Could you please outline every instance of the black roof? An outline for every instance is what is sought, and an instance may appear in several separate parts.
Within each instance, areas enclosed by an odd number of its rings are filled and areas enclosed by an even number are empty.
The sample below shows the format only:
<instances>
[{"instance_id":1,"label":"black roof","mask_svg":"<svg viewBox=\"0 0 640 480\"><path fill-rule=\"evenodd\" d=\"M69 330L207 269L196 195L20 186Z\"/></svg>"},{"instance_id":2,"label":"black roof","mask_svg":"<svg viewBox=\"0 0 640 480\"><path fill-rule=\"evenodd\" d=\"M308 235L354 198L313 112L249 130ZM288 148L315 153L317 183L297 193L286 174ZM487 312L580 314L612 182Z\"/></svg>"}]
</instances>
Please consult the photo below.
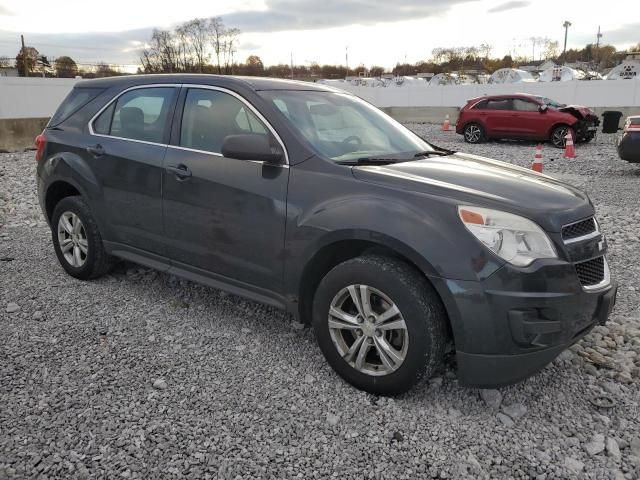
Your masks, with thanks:
<instances>
[{"instance_id":1,"label":"black roof","mask_svg":"<svg viewBox=\"0 0 640 480\"><path fill-rule=\"evenodd\" d=\"M257 91L268 90L303 90L335 92L340 90L325 85L309 82L260 77L199 74L152 74L148 75L130 75L86 80L82 80L76 83L76 87L110 88L116 86L126 87L147 84L170 83L199 84L217 86L224 86L241 85Z\"/></svg>"}]
</instances>

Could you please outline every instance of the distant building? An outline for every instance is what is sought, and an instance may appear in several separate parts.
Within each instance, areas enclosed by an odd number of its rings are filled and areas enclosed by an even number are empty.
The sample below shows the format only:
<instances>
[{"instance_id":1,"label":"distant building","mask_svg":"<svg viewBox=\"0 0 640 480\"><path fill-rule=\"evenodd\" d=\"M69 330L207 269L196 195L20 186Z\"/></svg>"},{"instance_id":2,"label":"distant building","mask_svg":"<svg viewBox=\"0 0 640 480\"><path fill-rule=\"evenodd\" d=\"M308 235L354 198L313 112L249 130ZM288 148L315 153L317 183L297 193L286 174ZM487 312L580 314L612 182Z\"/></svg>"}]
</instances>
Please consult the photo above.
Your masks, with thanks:
<instances>
[{"instance_id":1,"label":"distant building","mask_svg":"<svg viewBox=\"0 0 640 480\"><path fill-rule=\"evenodd\" d=\"M8 67L6 68L0 68L0 77L18 77L19 75L18 68Z\"/></svg>"}]
</instances>

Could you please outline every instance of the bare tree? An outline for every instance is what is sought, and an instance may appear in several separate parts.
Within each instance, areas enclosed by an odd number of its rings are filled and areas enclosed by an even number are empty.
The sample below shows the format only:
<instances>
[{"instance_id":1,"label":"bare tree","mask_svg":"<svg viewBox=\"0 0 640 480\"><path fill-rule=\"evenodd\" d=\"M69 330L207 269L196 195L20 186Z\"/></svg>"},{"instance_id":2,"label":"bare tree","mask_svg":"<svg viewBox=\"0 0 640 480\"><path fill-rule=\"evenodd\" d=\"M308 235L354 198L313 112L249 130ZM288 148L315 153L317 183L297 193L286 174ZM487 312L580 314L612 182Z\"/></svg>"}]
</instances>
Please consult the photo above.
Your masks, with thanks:
<instances>
[{"instance_id":1,"label":"bare tree","mask_svg":"<svg viewBox=\"0 0 640 480\"><path fill-rule=\"evenodd\" d=\"M225 69L225 73L229 73L234 74L231 70L233 66L233 57L237 49L236 48L240 31L238 28L230 28L225 30L224 40L223 44L224 46L223 53Z\"/></svg>"},{"instance_id":2,"label":"bare tree","mask_svg":"<svg viewBox=\"0 0 640 480\"><path fill-rule=\"evenodd\" d=\"M226 29L222 20L220 17L213 17L209 19L208 26L209 40L216 57L217 70L220 75L222 71L221 57L224 55L225 47L225 35Z\"/></svg>"},{"instance_id":3,"label":"bare tree","mask_svg":"<svg viewBox=\"0 0 640 480\"><path fill-rule=\"evenodd\" d=\"M210 27L209 20L202 18L197 18L183 24L177 28L177 32L181 37L184 44L188 44L188 48L183 49L193 57L193 61L198 72L201 73L209 58L209 54L207 52L207 48L209 40Z\"/></svg>"}]
</instances>

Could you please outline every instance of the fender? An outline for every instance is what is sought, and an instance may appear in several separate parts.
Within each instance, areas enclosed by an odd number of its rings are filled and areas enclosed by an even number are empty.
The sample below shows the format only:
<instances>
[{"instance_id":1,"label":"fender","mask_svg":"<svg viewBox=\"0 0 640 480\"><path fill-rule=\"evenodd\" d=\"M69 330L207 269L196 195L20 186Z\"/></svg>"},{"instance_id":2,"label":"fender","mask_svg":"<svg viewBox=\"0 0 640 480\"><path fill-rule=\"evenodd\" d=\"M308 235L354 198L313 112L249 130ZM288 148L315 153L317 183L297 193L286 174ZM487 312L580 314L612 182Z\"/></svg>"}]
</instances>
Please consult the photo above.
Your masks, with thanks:
<instances>
[{"instance_id":1,"label":"fender","mask_svg":"<svg viewBox=\"0 0 640 480\"><path fill-rule=\"evenodd\" d=\"M50 187L58 182L63 182L71 185L81 194L94 212L99 204L103 194L101 185L94 173L83 158L77 154L72 152L58 152L42 163L44 164L37 169L41 169L46 173L38 177L47 179L43 181L42 189L44 193L44 199L48 195ZM97 214L93 216L103 232L102 215Z\"/></svg>"},{"instance_id":2,"label":"fender","mask_svg":"<svg viewBox=\"0 0 640 480\"><path fill-rule=\"evenodd\" d=\"M464 227L456 222L447 222L442 217L456 214L442 208L431 211L420 209L419 195L407 197L406 201L369 194L347 196L315 205L296 218L289 218L287 228L285 272L284 284L287 295L297 295L299 283L302 278L305 268L318 252L329 245L348 240L364 240L390 249L405 257L414 264L427 276L475 280L489 275L501 266L502 262L489 256L475 239L463 232ZM462 265L453 270L444 269L450 262L445 261L452 255L457 255L456 249L463 249L467 254L477 252L476 256L483 261L481 268L476 265ZM458 242L452 245L451 238L457 238Z\"/></svg>"}]
</instances>

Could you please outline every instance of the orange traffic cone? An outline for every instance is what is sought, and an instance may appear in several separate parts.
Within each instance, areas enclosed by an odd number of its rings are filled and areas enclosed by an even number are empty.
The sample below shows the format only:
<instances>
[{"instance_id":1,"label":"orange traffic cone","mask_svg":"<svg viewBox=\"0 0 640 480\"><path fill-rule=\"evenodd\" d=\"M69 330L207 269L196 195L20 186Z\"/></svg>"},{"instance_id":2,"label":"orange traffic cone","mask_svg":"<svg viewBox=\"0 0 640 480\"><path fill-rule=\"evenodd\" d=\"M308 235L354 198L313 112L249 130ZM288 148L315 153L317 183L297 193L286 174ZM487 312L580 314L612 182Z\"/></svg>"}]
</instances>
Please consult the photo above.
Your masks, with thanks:
<instances>
[{"instance_id":1,"label":"orange traffic cone","mask_svg":"<svg viewBox=\"0 0 640 480\"><path fill-rule=\"evenodd\" d=\"M573 139L571 131L568 131L566 136L565 137L566 141L565 145L564 158L576 158L576 153L575 148L573 143Z\"/></svg>"},{"instance_id":2,"label":"orange traffic cone","mask_svg":"<svg viewBox=\"0 0 640 480\"><path fill-rule=\"evenodd\" d=\"M450 129L450 123L449 116L450 115L446 114L445 119L442 125L442 131L449 131Z\"/></svg>"},{"instance_id":3,"label":"orange traffic cone","mask_svg":"<svg viewBox=\"0 0 640 480\"><path fill-rule=\"evenodd\" d=\"M542 157L542 145L538 144L536 148L536 150L533 163L532 164L531 169L539 173L542 173L543 168Z\"/></svg>"}]
</instances>

